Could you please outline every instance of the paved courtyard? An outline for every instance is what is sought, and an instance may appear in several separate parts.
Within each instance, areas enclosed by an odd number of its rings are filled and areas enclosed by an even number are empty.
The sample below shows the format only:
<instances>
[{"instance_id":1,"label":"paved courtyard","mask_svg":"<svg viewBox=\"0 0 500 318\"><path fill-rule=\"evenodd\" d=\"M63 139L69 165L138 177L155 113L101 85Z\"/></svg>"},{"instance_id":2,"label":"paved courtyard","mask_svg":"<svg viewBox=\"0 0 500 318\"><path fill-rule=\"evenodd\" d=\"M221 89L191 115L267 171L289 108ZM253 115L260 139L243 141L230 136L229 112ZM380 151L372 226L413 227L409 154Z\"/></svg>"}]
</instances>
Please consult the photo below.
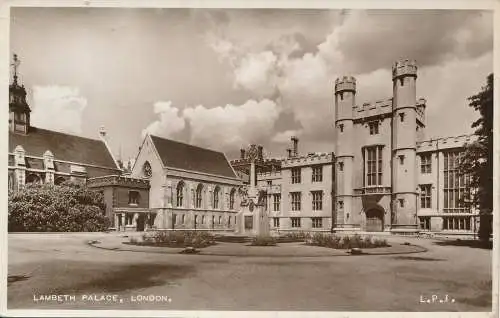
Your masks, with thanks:
<instances>
[{"instance_id":1,"label":"paved courtyard","mask_svg":"<svg viewBox=\"0 0 500 318\"><path fill-rule=\"evenodd\" d=\"M247 257L216 255L186 255L153 252L110 250L87 245L88 240L100 240L104 243L123 240L119 234L86 233L82 234L9 234L8 309L120 309L197 310L366 311L491 311L491 267L492 250L475 248L444 241L390 237L389 242L395 245L405 241L424 247L427 251L410 254L344 256L315 252L310 257L285 255L278 257L279 251L308 247L284 243L265 249L274 249L277 253L256 253ZM57 300L46 300L47 295L70 295ZM238 243L231 243L233 249L248 248Z\"/></svg>"}]
</instances>

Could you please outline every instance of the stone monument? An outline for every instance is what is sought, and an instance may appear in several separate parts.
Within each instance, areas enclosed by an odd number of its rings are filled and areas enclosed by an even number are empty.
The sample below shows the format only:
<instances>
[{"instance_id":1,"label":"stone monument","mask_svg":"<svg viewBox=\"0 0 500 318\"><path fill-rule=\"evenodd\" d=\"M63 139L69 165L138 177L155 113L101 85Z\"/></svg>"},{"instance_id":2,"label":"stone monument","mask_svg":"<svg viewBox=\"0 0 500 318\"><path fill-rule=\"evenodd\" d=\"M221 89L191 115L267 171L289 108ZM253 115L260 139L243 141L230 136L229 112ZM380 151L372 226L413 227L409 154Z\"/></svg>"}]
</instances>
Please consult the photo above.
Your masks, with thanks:
<instances>
[{"instance_id":1,"label":"stone monument","mask_svg":"<svg viewBox=\"0 0 500 318\"><path fill-rule=\"evenodd\" d=\"M251 145L247 151L247 155L250 162L250 181L248 187L244 187L240 190L241 202L241 209L237 216L237 223L236 232L237 234L257 236L269 236L270 227L269 222L269 218L267 214L267 206L265 202L265 191L257 191L255 162L258 157L258 150L256 145Z\"/></svg>"}]
</instances>

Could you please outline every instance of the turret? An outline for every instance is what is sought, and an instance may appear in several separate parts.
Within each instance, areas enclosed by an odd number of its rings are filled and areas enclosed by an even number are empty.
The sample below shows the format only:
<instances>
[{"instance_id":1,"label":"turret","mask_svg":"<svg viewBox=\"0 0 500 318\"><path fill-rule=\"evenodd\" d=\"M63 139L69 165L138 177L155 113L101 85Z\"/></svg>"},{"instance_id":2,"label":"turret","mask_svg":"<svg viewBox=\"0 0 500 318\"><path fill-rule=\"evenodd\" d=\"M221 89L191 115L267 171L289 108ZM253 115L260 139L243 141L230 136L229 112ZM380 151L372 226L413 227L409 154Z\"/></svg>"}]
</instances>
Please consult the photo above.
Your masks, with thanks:
<instances>
[{"instance_id":1,"label":"turret","mask_svg":"<svg viewBox=\"0 0 500 318\"><path fill-rule=\"evenodd\" d=\"M334 89L335 99L335 143L336 147L335 184L336 186L334 203L336 207L334 220L332 220L333 224L345 224L350 222L348 215L352 215L353 185L354 153L355 141L354 143L353 118L353 109L355 105L356 81L354 77L350 76L345 76L336 80Z\"/></svg>"},{"instance_id":2,"label":"turret","mask_svg":"<svg viewBox=\"0 0 500 318\"><path fill-rule=\"evenodd\" d=\"M403 60L395 63L392 68L393 82L393 107L392 130L392 162L393 208L393 226L403 225L406 226L412 225L416 226L416 204L417 194L416 189L417 185L416 168L416 149L417 107L416 90L417 68L415 60Z\"/></svg>"}]
</instances>

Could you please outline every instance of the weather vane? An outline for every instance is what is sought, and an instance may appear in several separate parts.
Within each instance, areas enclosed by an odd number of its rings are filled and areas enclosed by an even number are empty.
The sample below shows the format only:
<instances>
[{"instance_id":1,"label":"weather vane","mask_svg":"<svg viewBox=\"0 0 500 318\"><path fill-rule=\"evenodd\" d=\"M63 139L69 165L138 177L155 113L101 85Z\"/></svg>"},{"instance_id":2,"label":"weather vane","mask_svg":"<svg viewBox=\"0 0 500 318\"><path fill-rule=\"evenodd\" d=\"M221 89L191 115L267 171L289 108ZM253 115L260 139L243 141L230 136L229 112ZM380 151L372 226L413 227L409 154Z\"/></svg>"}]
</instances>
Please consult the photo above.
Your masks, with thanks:
<instances>
[{"instance_id":1,"label":"weather vane","mask_svg":"<svg viewBox=\"0 0 500 318\"><path fill-rule=\"evenodd\" d=\"M13 62L11 64L12 68L13 66L14 76L14 83L17 83L17 70L20 64L20 60L18 58L17 54L13 54Z\"/></svg>"}]
</instances>

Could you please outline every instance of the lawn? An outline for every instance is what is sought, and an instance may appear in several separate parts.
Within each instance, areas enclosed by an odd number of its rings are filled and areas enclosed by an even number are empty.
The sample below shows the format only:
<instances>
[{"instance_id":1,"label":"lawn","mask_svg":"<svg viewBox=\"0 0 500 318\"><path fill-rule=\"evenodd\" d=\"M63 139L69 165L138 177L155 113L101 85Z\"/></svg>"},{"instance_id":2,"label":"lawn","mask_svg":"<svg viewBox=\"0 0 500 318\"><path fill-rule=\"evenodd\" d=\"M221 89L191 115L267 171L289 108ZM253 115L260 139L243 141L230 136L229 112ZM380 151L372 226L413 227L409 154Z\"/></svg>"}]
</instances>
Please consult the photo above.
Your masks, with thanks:
<instances>
[{"instance_id":1,"label":"lawn","mask_svg":"<svg viewBox=\"0 0 500 318\"><path fill-rule=\"evenodd\" d=\"M199 255L184 255L103 250L85 244L90 240L98 240L114 234L9 234L9 264L8 309L80 309L83 305L87 309L150 309L173 310L254 310L335 311L491 311L491 250L441 243L430 240L403 239L428 248L427 252L414 254L337 257L276 257L268 256L242 257ZM33 300L47 294L74 295L76 300L57 301ZM104 295L116 295L115 300L97 300ZM426 303L426 299L434 299L438 299L433 303ZM390 242L396 243L402 239L392 238ZM447 298L449 302L438 302Z\"/></svg>"}]
</instances>

